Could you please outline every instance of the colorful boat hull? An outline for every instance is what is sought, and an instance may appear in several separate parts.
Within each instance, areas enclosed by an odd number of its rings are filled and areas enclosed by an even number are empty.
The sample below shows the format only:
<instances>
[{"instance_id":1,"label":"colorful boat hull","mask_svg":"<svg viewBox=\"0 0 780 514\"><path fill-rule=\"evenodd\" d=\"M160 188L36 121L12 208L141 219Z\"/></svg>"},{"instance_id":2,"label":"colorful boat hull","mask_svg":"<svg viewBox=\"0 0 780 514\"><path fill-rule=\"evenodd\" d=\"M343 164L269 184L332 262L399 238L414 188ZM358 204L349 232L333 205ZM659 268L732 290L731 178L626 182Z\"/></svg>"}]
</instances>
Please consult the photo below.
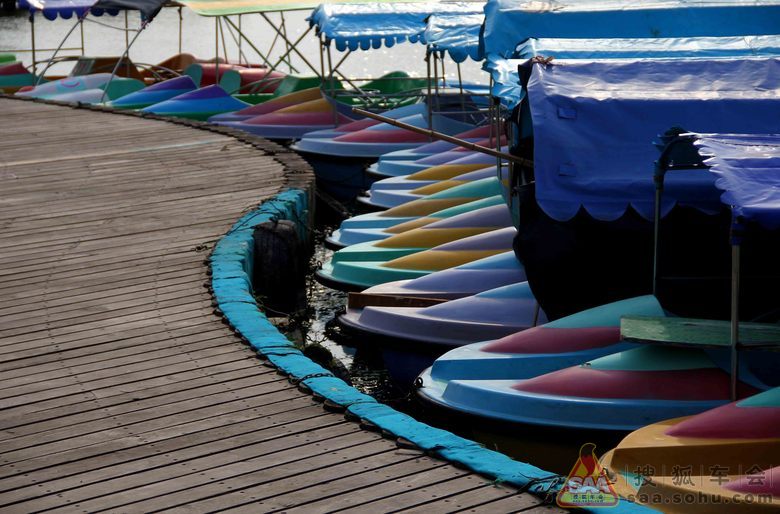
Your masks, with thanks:
<instances>
[{"instance_id":1,"label":"colorful boat hull","mask_svg":"<svg viewBox=\"0 0 780 514\"><path fill-rule=\"evenodd\" d=\"M473 171L469 171L448 180L432 181L423 185L409 189L404 188L390 189L383 188L375 190L368 196L363 196L359 198L360 203L373 209L387 209L401 205L462 185L496 177L496 171L495 166L484 166Z\"/></svg>"},{"instance_id":2,"label":"colorful boat hull","mask_svg":"<svg viewBox=\"0 0 780 514\"><path fill-rule=\"evenodd\" d=\"M21 62L7 62L0 65L0 90L8 94L14 93L23 87L34 86L36 78L24 66Z\"/></svg>"},{"instance_id":3,"label":"colorful boat hull","mask_svg":"<svg viewBox=\"0 0 780 514\"><path fill-rule=\"evenodd\" d=\"M86 89L85 90L61 94L49 97L49 99L64 102L91 104L97 104L121 98L127 95L138 91L144 88L143 82L135 79L120 77L114 77L110 82L98 88Z\"/></svg>"},{"instance_id":4,"label":"colorful boat hull","mask_svg":"<svg viewBox=\"0 0 780 514\"><path fill-rule=\"evenodd\" d=\"M469 211L419 227L415 222L409 222L410 226L405 228L401 225L394 227L395 231L390 237L378 241L358 244L340 250L334 254L332 260L334 264L352 261L368 261L377 262L389 260L468 237L511 226L511 219L506 205L498 204L473 211Z\"/></svg>"},{"instance_id":5,"label":"colorful boat hull","mask_svg":"<svg viewBox=\"0 0 780 514\"><path fill-rule=\"evenodd\" d=\"M416 162L452 151L462 151L461 147L448 142L439 140L430 142L412 149L389 152L380 156L378 161L367 168L367 172L377 178L385 178L410 174L431 167L424 162ZM476 143L490 137L492 127L484 125L454 135L459 139L470 142Z\"/></svg>"},{"instance_id":6,"label":"colorful boat hull","mask_svg":"<svg viewBox=\"0 0 780 514\"><path fill-rule=\"evenodd\" d=\"M440 270L447 269L480 259L508 251L516 231L513 226L464 238L429 249L407 254L391 260L381 262L373 261L329 261L316 274L317 279L329 287L350 291L359 291L383 283L420 277Z\"/></svg>"},{"instance_id":7,"label":"colorful boat hull","mask_svg":"<svg viewBox=\"0 0 780 514\"><path fill-rule=\"evenodd\" d=\"M730 395L730 377L723 365L729 366L725 352L658 346L642 346L594 360L578 366L563 369L521 381L511 380L453 381L447 388L447 403L468 407L482 416L513 422L537 425L617 431L630 430L665 419L695 414L727 403ZM774 385L755 380L750 367L778 366L776 357L765 354L743 362L738 389L740 396L749 396ZM485 406L484 401L489 395L494 403Z\"/></svg>"},{"instance_id":8,"label":"colorful boat hull","mask_svg":"<svg viewBox=\"0 0 780 514\"><path fill-rule=\"evenodd\" d=\"M575 365L610 354L630 349L635 345L621 341L620 328L620 317L627 315L664 316L664 312L657 300L652 296L643 296L597 307L498 339L471 344L451 350L436 360L432 367L422 372L418 379L418 394L421 398L449 409L474 415L478 415L473 406L457 403L450 403L447 391L450 383L461 383L474 381L526 379ZM487 391L479 404L492 404L496 399Z\"/></svg>"},{"instance_id":9,"label":"colorful boat hull","mask_svg":"<svg viewBox=\"0 0 780 514\"><path fill-rule=\"evenodd\" d=\"M187 75L181 76L157 83L135 92L129 94L110 102L110 106L117 109L128 109L133 110L146 108L152 105L166 101L183 94L196 90L197 86L191 77Z\"/></svg>"},{"instance_id":10,"label":"colorful boat hull","mask_svg":"<svg viewBox=\"0 0 780 514\"><path fill-rule=\"evenodd\" d=\"M383 211L376 213L370 213L353 217L342 222L340 228L334 231L325 241L328 246L335 249L340 249L354 244L382 240L409 229L425 226L440 220L448 218L467 212L471 212L486 207L504 204L501 196L496 195L464 204L459 205L433 213L429 216L415 217L401 217L383 216L389 211Z\"/></svg>"},{"instance_id":11,"label":"colorful boat hull","mask_svg":"<svg viewBox=\"0 0 780 514\"><path fill-rule=\"evenodd\" d=\"M646 499L643 503L651 507L662 507L665 512L684 512L719 513L734 512L735 505L740 505L739 512L777 512L780 508L780 468L776 464L780 459L780 388L774 388L746 399L730 403L694 416L663 421L636 430L623 439L616 448L604 455L601 462L613 479L615 489L622 495ZM674 498L691 498L695 501L673 502Z\"/></svg>"},{"instance_id":12,"label":"colorful boat hull","mask_svg":"<svg viewBox=\"0 0 780 514\"><path fill-rule=\"evenodd\" d=\"M165 101L143 108L142 111L159 115L191 119L205 121L212 116L222 113L236 111L247 107L250 105L232 97L221 87L217 85L212 85L182 94Z\"/></svg>"},{"instance_id":13,"label":"colorful boat hull","mask_svg":"<svg viewBox=\"0 0 780 514\"><path fill-rule=\"evenodd\" d=\"M54 99L58 96L93 89L99 88L105 85L111 77L111 73L98 73L98 74L75 76L44 83L34 87L33 89L17 92L17 96L46 99Z\"/></svg>"},{"instance_id":14,"label":"colorful boat hull","mask_svg":"<svg viewBox=\"0 0 780 514\"><path fill-rule=\"evenodd\" d=\"M526 281L524 269L515 257L513 252L506 252L481 259L414 279L391 282L382 284L369 288L364 291L367 295L386 296L399 298L427 298L441 300L451 300L477 294L492 289ZM356 310L349 306L346 313L359 314Z\"/></svg>"}]
</instances>

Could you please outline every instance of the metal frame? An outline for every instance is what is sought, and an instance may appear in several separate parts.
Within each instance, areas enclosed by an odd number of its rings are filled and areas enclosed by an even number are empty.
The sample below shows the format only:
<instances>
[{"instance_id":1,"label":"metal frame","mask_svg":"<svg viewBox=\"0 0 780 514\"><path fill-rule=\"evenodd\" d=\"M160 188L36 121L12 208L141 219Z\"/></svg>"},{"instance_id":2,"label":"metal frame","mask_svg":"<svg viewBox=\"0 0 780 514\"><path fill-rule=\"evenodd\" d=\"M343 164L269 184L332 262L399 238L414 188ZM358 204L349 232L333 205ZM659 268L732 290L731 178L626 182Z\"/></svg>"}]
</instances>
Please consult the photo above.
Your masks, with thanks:
<instances>
[{"instance_id":1,"label":"metal frame","mask_svg":"<svg viewBox=\"0 0 780 514\"><path fill-rule=\"evenodd\" d=\"M133 38L126 47L124 52L114 67L108 81L107 81L102 93L100 103L103 103L107 94L108 88L115 76L119 68L124 61L129 68L129 50L143 31L150 23L146 20L142 20L140 28L137 31Z\"/></svg>"},{"instance_id":2,"label":"metal frame","mask_svg":"<svg viewBox=\"0 0 780 514\"><path fill-rule=\"evenodd\" d=\"M654 175L655 189L654 221L653 294L656 294L659 277L658 268L660 241L661 204L665 176L668 171L698 169L709 168L692 145L696 138L696 134L686 134L682 129L676 128L666 133L662 139L666 144L659 158L655 163L655 171ZM742 220L734 216L732 211L731 233L730 237L731 251L730 343L730 393L732 402L738 400L739 364L739 300L741 267L740 250L743 233Z\"/></svg>"}]
</instances>

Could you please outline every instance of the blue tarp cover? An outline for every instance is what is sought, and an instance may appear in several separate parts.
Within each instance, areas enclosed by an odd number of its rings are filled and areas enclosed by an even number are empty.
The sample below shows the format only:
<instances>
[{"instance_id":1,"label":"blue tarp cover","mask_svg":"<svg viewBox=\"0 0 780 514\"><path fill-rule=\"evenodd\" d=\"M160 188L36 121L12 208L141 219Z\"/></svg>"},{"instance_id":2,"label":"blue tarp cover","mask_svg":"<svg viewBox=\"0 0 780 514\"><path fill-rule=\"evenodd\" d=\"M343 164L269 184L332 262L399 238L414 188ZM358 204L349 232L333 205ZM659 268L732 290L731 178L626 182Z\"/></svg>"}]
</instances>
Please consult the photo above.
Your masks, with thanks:
<instances>
[{"instance_id":1,"label":"blue tarp cover","mask_svg":"<svg viewBox=\"0 0 780 514\"><path fill-rule=\"evenodd\" d=\"M327 42L334 41L338 50L343 51L347 49L351 50L377 48L383 45L390 47L399 42L407 41L419 42L426 28L426 21L431 14L453 15L458 16L468 14L482 14L483 4L479 2L453 2L451 3L384 3L362 4L322 4L316 8L308 19L311 24L317 26L317 32L323 36Z\"/></svg>"},{"instance_id":2,"label":"blue tarp cover","mask_svg":"<svg viewBox=\"0 0 780 514\"><path fill-rule=\"evenodd\" d=\"M746 34L766 35L777 34L780 26L780 0L650 0L639 2L628 2L624 0L488 0L485 9L485 25L482 42L485 55L493 54L510 57L518 43L530 37L545 38L616 38L736 36Z\"/></svg>"},{"instance_id":3,"label":"blue tarp cover","mask_svg":"<svg viewBox=\"0 0 780 514\"><path fill-rule=\"evenodd\" d=\"M93 10L100 9L109 12L117 10L134 10L139 11L143 20L149 21L155 17L167 0L98 0L94 5Z\"/></svg>"},{"instance_id":4,"label":"blue tarp cover","mask_svg":"<svg viewBox=\"0 0 780 514\"><path fill-rule=\"evenodd\" d=\"M734 216L757 222L770 229L780 228L780 134L768 135L722 134L697 134L694 144L716 178L715 186L724 192L721 197L722 203L731 206Z\"/></svg>"},{"instance_id":5,"label":"blue tarp cover","mask_svg":"<svg viewBox=\"0 0 780 514\"><path fill-rule=\"evenodd\" d=\"M443 53L447 52L454 61L459 63L465 61L469 57L476 61L482 60L479 47L479 36L484 18L484 14L452 15L443 15L437 14L429 16L426 28L423 34L422 42L428 45L434 51Z\"/></svg>"},{"instance_id":6,"label":"blue tarp cover","mask_svg":"<svg viewBox=\"0 0 780 514\"><path fill-rule=\"evenodd\" d=\"M71 18L75 13L77 17L82 17L95 4L97 0L19 0L18 4L19 8L28 10L32 15L36 12L41 12L46 19L55 20L58 16L67 19ZM90 11L92 15L99 16L106 12L112 15L117 15L119 10L113 9L104 10L95 8Z\"/></svg>"},{"instance_id":7,"label":"blue tarp cover","mask_svg":"<svg viewBox=\"0 0 780 514\"><path fill-rule=\"evenodd\" d=\"M561 59L608 59L631 58L700 57L698 58L716 57L771 56L780 55L780 35L711 37L608 39L531 38L518 45L514 57L527 59L536 56L551 56Z\"/></svg>"},{"instance_id":8,"label":"blue tarp cover","mask_svg":"<svg viewBox=\"0 0 780 514\"><path fill-rule=\"evenodd\" d=\"M528 93L534 137L534 160L537 200L541 208L553 218L562 221L571 219L582 206L595 219L615 220L631 206L649 220L653 213L653 163L659 155L652 141L672 125L702 133L776 133L780 116L780 58L751 59L685 59L597 61L555 61L551 64L534 63L528 86ZM695 206L704 210L720 208L712 174L704 170L667 176L663 209L664 214L676 203Z\"/></svg>"},{"instance_id":9,"label":"blue tarp cover","mask_svg":"<svg viewBox=\"0 0 780 514\"><path fill-rule=\"evenodd\" d=\"M766 36L713 37L691 38L585 39L541 38L531 38L519 44L512 59L506 59L493 55L488 56L483 68L491 74L494 82L492 94L501 99L505 106L513 108L521 101L524 93L519 83L517 68L528 59L538 56L553 57L557 59L581 59L594 60L598 59L679 58L704 58L723 57L776 56L780 55L780 36Z\"/></svg>"},{"instance_id":10,"label":"blue tarp cover","mask_svg":"<svg viewBox=\"0 0 780 514\"><path fill-rule=\"evenodd\" d=\"M501 100L502 105L510 109L516 107L522 100L524 96L524 92L519 80L518 67L527 61L527 59L508 59L491 55L487 56L482 68L489 73L492 79L491 95Z\"/></svg>"}]
</instances>

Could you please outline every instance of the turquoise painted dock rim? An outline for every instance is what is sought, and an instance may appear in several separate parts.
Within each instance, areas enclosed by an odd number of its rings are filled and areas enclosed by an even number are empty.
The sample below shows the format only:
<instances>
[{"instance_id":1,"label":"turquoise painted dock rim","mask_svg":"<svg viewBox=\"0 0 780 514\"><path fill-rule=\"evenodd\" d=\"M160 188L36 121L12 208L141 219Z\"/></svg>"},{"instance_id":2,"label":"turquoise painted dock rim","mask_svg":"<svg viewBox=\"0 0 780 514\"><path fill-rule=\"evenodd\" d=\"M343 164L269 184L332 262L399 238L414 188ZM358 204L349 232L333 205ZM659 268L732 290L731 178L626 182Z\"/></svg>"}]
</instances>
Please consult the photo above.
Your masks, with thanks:
<instances>
[{"instance_id":1,"label":"turquoise painted dock rim","mask_svg":"<svg viewBox=\"0 0 780 514\"><path fill-rule=\"evenodd\" d=\"M427 425L376 401L373 397L363 394L305 356L268 319L255 302L251 280L254 257L253 229L261 223L286 219L296 221L303 237L308 227L306 220L310 207L308 193L299 189L291 189L280 193L239 219L217 244L209 258L212 276L211 285L218 308L230 326L256 351L289 377L293 383L304 386L314 394L346 409L348 415L367 421L398 438L409 441L421 449L496 480L542 496L554 494L564 481L564 477L545 471L530 464L517 461L450 432ZM618 506L609 511L615 514L634 514L656 512L650 509L623 500ZM584 513L598 510L582 509Z\"/></svg>"}]
</instances>

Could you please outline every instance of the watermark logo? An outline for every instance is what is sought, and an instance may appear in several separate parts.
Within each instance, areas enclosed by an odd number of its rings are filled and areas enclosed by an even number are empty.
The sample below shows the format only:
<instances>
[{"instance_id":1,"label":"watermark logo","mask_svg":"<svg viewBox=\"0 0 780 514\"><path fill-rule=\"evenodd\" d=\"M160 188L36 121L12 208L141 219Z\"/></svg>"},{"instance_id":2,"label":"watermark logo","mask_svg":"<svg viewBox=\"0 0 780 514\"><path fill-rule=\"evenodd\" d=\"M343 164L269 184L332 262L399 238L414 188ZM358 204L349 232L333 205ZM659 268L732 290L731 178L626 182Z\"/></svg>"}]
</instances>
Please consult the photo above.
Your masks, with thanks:
<instances>
[{"instance_id":1,"label":"watermark logo","mask_svg":"<svg viewBox=\"0 0 780 514\"><path fill-rule=\"evenodd\" d=\"M567 508L588 507L615 507L619 501L619 497L605 471L594 454L595 444L587 443L580 448L579 457L557 495L556 501L559 506Z\"/></svg>"}]
</instances>

